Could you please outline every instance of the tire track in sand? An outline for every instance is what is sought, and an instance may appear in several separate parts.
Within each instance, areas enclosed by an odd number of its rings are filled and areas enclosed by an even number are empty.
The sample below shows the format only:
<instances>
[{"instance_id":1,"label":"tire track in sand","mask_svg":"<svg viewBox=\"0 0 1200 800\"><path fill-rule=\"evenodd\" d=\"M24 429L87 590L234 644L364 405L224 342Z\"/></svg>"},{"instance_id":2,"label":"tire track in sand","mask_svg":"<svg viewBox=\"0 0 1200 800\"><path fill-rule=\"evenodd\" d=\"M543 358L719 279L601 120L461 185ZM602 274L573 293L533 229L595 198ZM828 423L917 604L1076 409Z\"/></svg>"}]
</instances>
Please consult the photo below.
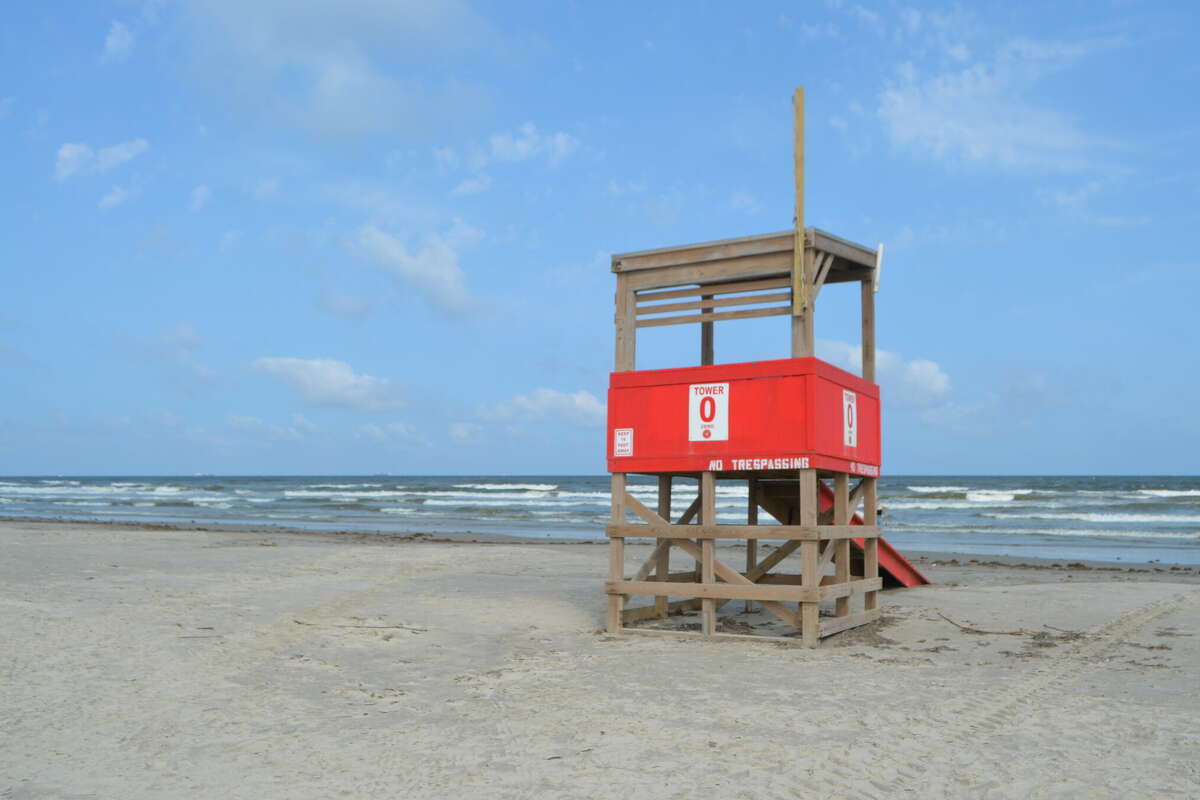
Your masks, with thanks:
<instances>
[{"instance_id":1,"label":"tire track in sand","mask_svg":"<svg viewBox=\"0 0 1200 800\"><path fill-rule=\"evenodd\" d=\"M831 789L823 796L882 798L920 791L927 766L946 748L991 735L1014 720L1027 717L1062 697L1049 691L1070 681L1095 666L1095 660L1137 630L1200 599L1200 591L1189 590L1143 605L1126 612L1088 633L1086 638L1032 670L1021 680L995 691L965 696L932 709L924 721L930 733L906 738L900 743L867 736L858 748L867 752L853 759L840 752L826 754L824 779ZM869 764L873 775L870 781L880 794L864 793L862 784L864 764Z\"/></svg>"}]
</instances>

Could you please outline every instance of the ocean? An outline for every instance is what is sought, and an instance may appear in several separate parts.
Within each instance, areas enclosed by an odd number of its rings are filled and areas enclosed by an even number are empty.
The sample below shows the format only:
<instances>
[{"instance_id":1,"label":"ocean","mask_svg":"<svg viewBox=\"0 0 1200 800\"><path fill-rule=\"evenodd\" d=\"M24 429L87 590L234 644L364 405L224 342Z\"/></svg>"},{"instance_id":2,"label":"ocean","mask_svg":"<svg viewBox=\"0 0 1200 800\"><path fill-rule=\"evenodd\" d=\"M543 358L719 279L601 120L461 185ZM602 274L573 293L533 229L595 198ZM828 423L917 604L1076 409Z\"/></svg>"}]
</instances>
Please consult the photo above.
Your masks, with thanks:
<instances>
[{"instance_id":1,"label":"ocean","mask_svg":"<svg viewBox=\"0 0 1200 800\"><path fill-rule=\"evenodd\" d=\"M610 514L608 476L483 476L427 477L378 475L374 476L235 477L231 476L155 477L0 477L0 517L279 527L409 534L415 532L497 534L539 538L599 539ZM1075 560L1200 564L1200 477L1038 477L890 476L879 479L885 538L904 552L943 552ZM744 522L746 486L718 484L718 522ZM675 515L681 514L695 496L695 482L679 480L674 495ZM633 493L652 507L656 495L653 478L630 478Z\"/></svg>"}]
</instances>

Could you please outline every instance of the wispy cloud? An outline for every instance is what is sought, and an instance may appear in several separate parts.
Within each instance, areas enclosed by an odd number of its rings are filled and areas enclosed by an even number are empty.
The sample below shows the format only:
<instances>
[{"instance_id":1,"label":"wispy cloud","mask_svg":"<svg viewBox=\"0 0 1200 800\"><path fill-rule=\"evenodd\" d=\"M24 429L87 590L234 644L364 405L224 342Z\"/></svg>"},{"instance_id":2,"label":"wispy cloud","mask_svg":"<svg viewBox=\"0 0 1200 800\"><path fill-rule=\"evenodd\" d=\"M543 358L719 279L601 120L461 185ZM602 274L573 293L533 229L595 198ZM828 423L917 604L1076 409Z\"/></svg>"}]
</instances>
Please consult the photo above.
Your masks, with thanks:
<instances>
[{"instance_id":1,"label":"wispy cloud","mask_svg":"<svg viewBox=\"0 0 1200 800\"><path fill-rule=\"evenodd\" d=\"M112 21L104 43L103 60L108 61L118 61L126 59L132 50L135 40L135 35L127 25L119 21Z\"/></svg>"},{"instance_id":2,"label":"wispy cloud","mask_svg":"<svg viewBox=\"0 0 1200 800\"><path fill-rule=\"evenodd\" d=\"M149 149L149 144L145 139L139 138L96 150L85 143L66 143L60 146L56 154L55 177L60 182L76 175L102 173L128 162Z\"/></svg>"},{"instance_id":3,"label":"wispy cloud","mask_svg":"<svg viewBox=\"0 0 1200 800\"><path fill-rule=\"evenodd\" d=\"M306 359L287 357L264 357L251 362L250 367L272 376L299 392L303 400L311 405L375 411L395 409L401 405L400 389L389 379L356 373L348 363L330 359Z\"/></svg>"},{"instance_id":4,"label":"wispy cloud","mask_svg":"<svg viewBox=\"0 0 1200 800\"><path fill-rule=\"evenodd\" d=\"M907 408L928 408L941 405L948 401L952 389L950 378L936 362L926 359L907 359L892 351L876 350L876 379L886 394L888 403ZM817 341L817 352L819 356L847 370L861 374L862 367L861 346L839 341L822 339Z\"/></svg>"},{"instance_id":5,"label":"wispy cloud","mask_svg":"<svg viewBox=\"0 0 1200 800\"><path fill-rule=\"evenodd\" d=\"M427 439L407 423L388 423L380 425L372 423L368 423L359 427L356 434L359 438L367 439L379 443L386 443L406 445L423 445L428 444Z\"/></svg>"},{"instance_id":6,"label":"wispy cloud","mask_svg":"<svg viewBox=\"0 0 1200 800\"><path fill-rule=\"evenodd\" d=\"M483 233L458 220L445 232L426 235L416 247L412 248L400 237L384 231L373 225L365 225L349 238L347 243L351 250L402 282L421 291L443 310L458 313L468 311L475 305L474 300L467 288L465 276L458 263L460 249L479 239Z\"/></svg>"},{"instance_id":7,"label":"wispy cloud","mask_svg":"<svg viewBox=\"0 0 1200 800\"><path fill-rule=\"evenodd\" d=\"M198 185L192 191L190 195L190 207L192 211L199 211L207 204L211 197L211 191L207 185Z\"/></svg>"},{"instance_id":8,"label":"wispy cloud","mask_svg":"<svg viewBox=\"0 0 1200 800\"><path fill-rule=\"evenodd\" d=\"M1075 171L1091 167L1099 150L1112 147L1114 143L1087 131L1078 120L1057 109L1040 107L1028 99L1037 83L1053 73L1067 69L1087 57L1121 45L1119 40L1101 39L1078 42L1060 42L1013 39L1000 46L992 58L954 69L926 71L909 61L900 65L879 98L878 113L893 144L917 154L959 163L1008 169L1012 168ZM965 45L958 55L966 57Z\"/></svg>"},{"instance_id":9,"label":"wispy cloud","mask_svg":"<svg viewBox=\"0 0 1200 800\"><path fill-rule=\"evenodd\" d=\"M480 409L479 416L486 420L508 422L554 420L587 427L596 427L603 424L606 411L605 404L588 391L564 392L548 388L537 388L528 393L517 395L508 400Z\"/></svg>"},{"instance_id":10,"label":"wispy cloud","mask_svg":"<svg viewBox=\"0 0 1200 800\"><path fill-rule=\"evenodd\" d=\"M123 187L114 185L109 192L102 196L98 203L98 208L102 210L109 210L122 204L136 194L136 190L123 188Z\"/></svg>"}]
</instances>

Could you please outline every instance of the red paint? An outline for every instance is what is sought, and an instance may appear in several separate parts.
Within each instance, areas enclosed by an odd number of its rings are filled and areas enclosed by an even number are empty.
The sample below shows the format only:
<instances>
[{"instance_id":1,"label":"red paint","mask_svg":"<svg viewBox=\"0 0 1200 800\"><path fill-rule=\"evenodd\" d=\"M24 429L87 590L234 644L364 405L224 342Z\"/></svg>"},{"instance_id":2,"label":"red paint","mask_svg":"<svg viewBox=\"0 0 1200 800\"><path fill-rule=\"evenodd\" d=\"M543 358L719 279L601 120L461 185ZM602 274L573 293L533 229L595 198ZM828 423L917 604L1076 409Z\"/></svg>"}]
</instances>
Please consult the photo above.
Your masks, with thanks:
<instances>
[{"instance_id":1,"label":"red paint","mask_svg":"<svg viewBox=\"0 0 1200 800\"><path fill-rule=\"evenodd\" d=\"M878 386L813 357L720 365L611 373L608 397L607 455L609 472L690 472L708 470L715 459L725 462L718 471L725 473L751 471L734 466L733 459L810 458L809 466L861 474L877 474L880 461L880 414ZM728 382L728 440L689 441L689 386L695 384ZM843 389L856 394L857 446L847 446L844 442ZM614 430L633 429L633 455L614 457ZM711 422L714 404L707 396L699 404L700 419Z\"/></svg>"},{"instance_id":2,"label":"red paint","mask_svg":"<svg viewBox=\"0 0 1200 800\"><path fill-rule=\"evenodd\" d=\"M881 536L878 540L877 554L880 572L885 580L885 587L890 583L910 587L931 583L915 566L908 561ZM820 482L820 499L819 510L823 512L833 507L835 493L824 483ZM855 515L851 521L851 525L863 525L862 515ZM854 546L860 549L864 548L864 539L851 539Z\"/></svg>"}]
</instances>

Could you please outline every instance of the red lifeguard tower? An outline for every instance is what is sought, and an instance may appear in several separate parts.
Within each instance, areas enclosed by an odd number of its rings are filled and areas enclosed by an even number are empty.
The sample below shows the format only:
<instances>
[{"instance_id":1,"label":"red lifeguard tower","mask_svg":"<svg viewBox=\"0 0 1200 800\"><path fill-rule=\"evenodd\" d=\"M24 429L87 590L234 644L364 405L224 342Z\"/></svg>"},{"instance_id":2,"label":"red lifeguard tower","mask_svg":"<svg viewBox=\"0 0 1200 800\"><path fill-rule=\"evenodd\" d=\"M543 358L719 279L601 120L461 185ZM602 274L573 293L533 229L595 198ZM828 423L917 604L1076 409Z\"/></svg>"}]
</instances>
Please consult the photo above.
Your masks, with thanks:
<instances>
[{"instance_id":1,"label":"red lifeguard tower","mask_svg":"<svg viewBox=\"0 0 1200 800\"><path fill-rule=\"evenodd\" d=\"M693 635L746 638L717 631L717 611L732 599L756 602L800 634L805 646L816 646L821 638L878 619L877 594L885 582L909 586L928 581L878 535L876 485L881 466L879 389L875 382L875 297L883 253L804 226L803 88L795 90L795 226L791 231L616 255L616 356L608 396L607 461L612 480L607 628L610 632L641 631L625 624L668 616L673 611L701 609L701 632ZM839 283L860 284L862 331L862 376L857 376L813 357L815 301L825 286ZM776 315L790 317L792 359L713 365L713 323ZM700 325L700 366L636 371L636 333L641 328L682 324ZM745 524L716 524L716 481L745 481L749 496ZM631 578L626 576L624 541L629 537L655 538L655 550ZM674 478L699 479L698 497L677 520L670 519ZM626 475L654 475L658 483L657 509L650 509L626 490ZM716 541L746 540L746 564L743 572L716 559ZM674 548L692 557L695 569L671 573L669 556ZM772 572L799 549L799 573ZM760 562L758 539L784 542ZM652 595L654 604L627 609L627 597ZM759 525L760 508L776 519L779 525ZM821 619L821 601L830 601L833 616Z\"/></svg>"}]
</instances>

